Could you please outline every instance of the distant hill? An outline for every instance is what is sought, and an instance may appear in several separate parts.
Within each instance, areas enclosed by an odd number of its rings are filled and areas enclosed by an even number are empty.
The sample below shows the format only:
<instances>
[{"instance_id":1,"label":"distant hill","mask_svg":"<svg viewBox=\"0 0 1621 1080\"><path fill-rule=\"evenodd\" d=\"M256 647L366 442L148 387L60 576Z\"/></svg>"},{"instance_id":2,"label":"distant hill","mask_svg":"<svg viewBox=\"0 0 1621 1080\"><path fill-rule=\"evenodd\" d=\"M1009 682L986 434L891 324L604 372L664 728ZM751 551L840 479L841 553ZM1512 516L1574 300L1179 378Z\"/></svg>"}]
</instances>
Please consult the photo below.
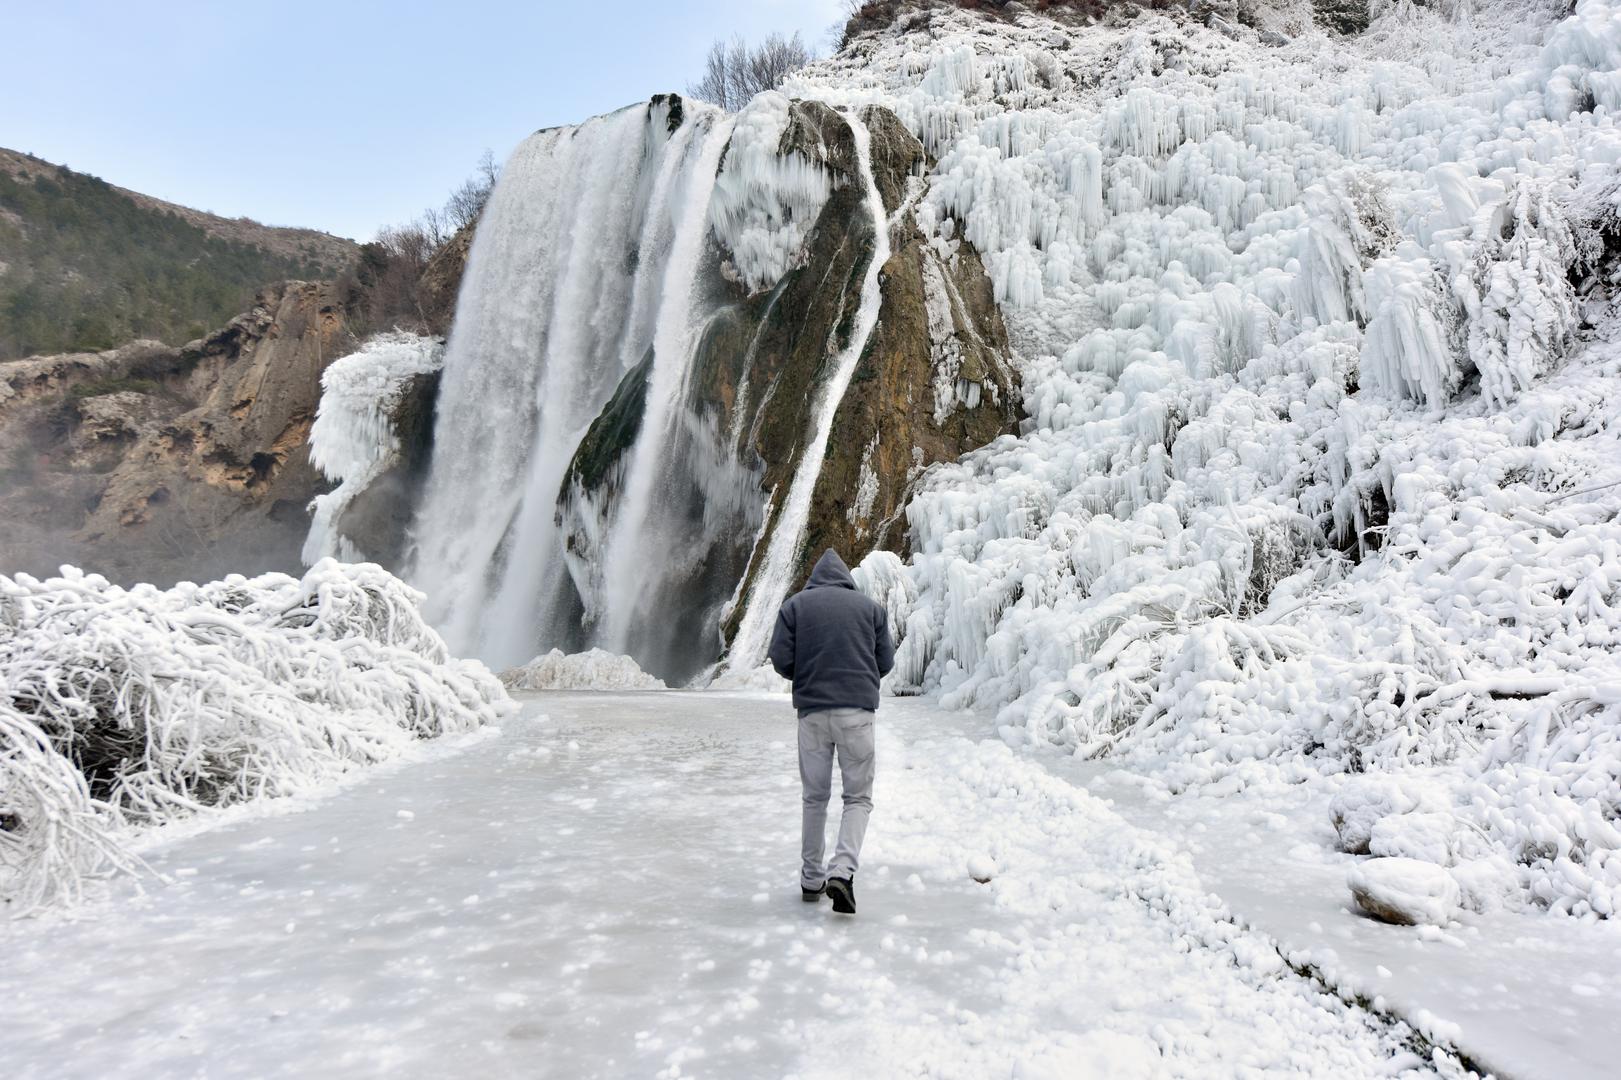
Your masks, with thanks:
<instances>
[{"instance_id":1,"label":"distant hill","mask_svg":"<svg viewBox=\"0 0 1621 1080\"><path fill-rule=\"evenodd\" d=\"M336 277L357 262L360 248L353 242L313 230L265 226L246 218L228 219L158 200L22 153L0 148L0 360L45 353L106 349L140 337L177 345L204 336L249 306L257 289L283 279L321 280Z\"/></svg>"}]
</instances>

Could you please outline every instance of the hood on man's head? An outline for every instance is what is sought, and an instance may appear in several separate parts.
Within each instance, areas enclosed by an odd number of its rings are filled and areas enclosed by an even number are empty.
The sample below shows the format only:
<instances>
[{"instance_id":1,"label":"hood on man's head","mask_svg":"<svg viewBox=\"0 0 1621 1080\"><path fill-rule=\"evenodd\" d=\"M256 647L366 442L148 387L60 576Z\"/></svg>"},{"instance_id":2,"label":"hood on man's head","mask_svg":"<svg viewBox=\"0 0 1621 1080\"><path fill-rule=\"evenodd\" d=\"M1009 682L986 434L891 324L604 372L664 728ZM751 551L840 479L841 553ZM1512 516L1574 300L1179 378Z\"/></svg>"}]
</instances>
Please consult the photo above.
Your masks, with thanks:
<instances>
[{"instance_id":1,"label":"hood on man's head","mask_svg":"<svg viewBox=\"0 0 1621 1080\"><path fill-rule=\"evenodd\" d=\"M830 587L836 586L852 589L857 588L846 565L834 549L828 548L820 557L814 567L805 588Z\"/></svg>"}]
</instances>

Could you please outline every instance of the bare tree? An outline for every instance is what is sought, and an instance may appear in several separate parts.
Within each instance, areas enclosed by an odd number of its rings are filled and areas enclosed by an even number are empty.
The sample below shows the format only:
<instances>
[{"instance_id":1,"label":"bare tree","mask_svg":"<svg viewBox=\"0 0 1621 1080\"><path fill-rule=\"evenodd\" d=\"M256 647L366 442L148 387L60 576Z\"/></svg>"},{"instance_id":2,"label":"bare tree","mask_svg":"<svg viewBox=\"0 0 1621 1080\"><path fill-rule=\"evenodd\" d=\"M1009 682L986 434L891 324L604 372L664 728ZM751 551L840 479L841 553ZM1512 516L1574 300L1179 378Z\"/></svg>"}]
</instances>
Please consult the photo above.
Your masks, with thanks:
<instances>
[{"instance_id":1,"label":"bare tree","mask_svg":"<svg viewBox=\"0 0 1621 1080\"><path fill-rule=\"evenodd\" d=\"M461 230L478 222L500 170L491 150L485 150L473 174L452 192L442 208L429 207L408 223L380 228L374 240L362 246L360 265L355 270L355 281L364 296L355 307L364 323L380 328L392 325L406 327L419 326L428 322L419 283L431 259Z\"/></svg>"},{"instance_id":2,"label":"bare tree","mask_svg":"<svg viewBox=\"0 0 1621 1080\"><path fill-rule=\"evenodd\" d=\"M759 92L779 87L786 76L804 66L815 57L797 32L789 39L778 33L769 34L758 46L751 47L739 36L728 41L716 40L706 58L703 77L688 86L688 95L709 101L728 111L738 111Z\"/></svg>"},{"instance_id":3,"label":"bare tree","mask_svg":"<svg viewBox=\"0 0 1621 1080\"><path fill-rule=\"evenodd\" d=\"M445 205L446 225L452 233L476 222L484 209L499 173L499 169L490 150L486 149L474 174L453 191Z\"/></svg>"}]
</instances>

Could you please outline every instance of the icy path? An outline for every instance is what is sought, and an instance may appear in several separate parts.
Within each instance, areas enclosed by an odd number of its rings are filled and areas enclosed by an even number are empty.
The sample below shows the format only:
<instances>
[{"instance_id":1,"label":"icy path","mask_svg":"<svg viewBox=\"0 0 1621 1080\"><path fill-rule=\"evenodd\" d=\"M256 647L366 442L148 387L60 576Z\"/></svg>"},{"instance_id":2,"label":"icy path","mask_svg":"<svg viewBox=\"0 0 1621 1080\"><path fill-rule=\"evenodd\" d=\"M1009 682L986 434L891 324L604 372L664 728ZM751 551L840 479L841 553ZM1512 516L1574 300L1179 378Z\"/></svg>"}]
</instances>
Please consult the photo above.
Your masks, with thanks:
<instances>
[{"instance_id":1,"label":"icy path","mask_svg":"<svg viewBox=\"0 0 1621 1080\"><path fill-rule=\"evenodd\" d=\"M1385 1076L1420 1066L1390 1028L1288 971L1266 939L1235 927L1173 844L1129 825L1102 802L999 744L962 738L963 719L937 716L921 701L888 701L880 715L880 770L857 919L799 902L794 874L798 813L791 716L783 699L713 693L541 696L500 735L458 753L379 772L304 812L249 819L164 843L147 854L176 884L113 898L86 917L0 924L0 1073L9 1077L394 1075L1091 1077L1272 1075ZM977 854L995 861L990 885L971 882L964 867Z\"/></svg>"}]
</instances>

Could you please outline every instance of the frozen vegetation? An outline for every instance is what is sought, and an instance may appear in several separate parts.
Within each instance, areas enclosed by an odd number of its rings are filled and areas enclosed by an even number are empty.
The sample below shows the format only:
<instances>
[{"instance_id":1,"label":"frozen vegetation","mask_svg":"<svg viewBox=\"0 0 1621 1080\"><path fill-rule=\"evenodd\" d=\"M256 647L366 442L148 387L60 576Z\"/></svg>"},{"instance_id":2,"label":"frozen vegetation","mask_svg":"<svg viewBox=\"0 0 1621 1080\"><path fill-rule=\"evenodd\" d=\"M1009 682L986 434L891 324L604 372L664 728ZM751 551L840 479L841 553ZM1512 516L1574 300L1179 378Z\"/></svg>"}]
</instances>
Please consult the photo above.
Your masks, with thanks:
<instances>
[{"instance_id":1,"label":"frozen vegetation","mask_svg":"<svg viewBox=\"0 0 1621 1080\"><path fill-rule=\"evenodd\" d=\"M373 564L342 565L328 558L297 579L279 573L160 589L146 585L125 589L66 567L60 578L0 577L0 900L15 913L78 895L87 875L136 865L125 844L132 827L164 824L212 807L307 792L350 770L395 756L416 740L480 727L506 714L512 704L495 678L477 661L454 660L418 612L421 596Z\"/></svg>"},{"instance_id":2,"label":"frozen vegetation","mask_svg":"<svg viewBox=\"0 0 1621 1080\"><path fill-rule=\"evenodd\" d=\"M1605 0L1484 5L1382 4L1369 32L1347 40L1309 33L1292 41L1153 13L1121 27L1064 28L1028 13L998 22L941 7L903 20L789 79L786 94L892 107L939 159L919 215L941 245L965 236L982 251L1023 363L1025 430L927 475L908 510L916 556L871 555L857 576L890 609L901 644L896 686L939 693L946 704L995 708L1010 738L1115 758L1177 790L1311 782L1333 792L1365 773L1406 792L1362 807L1375 836L1362 850L1445 866L1471 908L1530 902L1578 915L1611 916L1621 904L1621 673L1613 654L1621 629L1620 320L1613 302L1621 146L1621 10Z\"/></svg>"}]
</instances>

